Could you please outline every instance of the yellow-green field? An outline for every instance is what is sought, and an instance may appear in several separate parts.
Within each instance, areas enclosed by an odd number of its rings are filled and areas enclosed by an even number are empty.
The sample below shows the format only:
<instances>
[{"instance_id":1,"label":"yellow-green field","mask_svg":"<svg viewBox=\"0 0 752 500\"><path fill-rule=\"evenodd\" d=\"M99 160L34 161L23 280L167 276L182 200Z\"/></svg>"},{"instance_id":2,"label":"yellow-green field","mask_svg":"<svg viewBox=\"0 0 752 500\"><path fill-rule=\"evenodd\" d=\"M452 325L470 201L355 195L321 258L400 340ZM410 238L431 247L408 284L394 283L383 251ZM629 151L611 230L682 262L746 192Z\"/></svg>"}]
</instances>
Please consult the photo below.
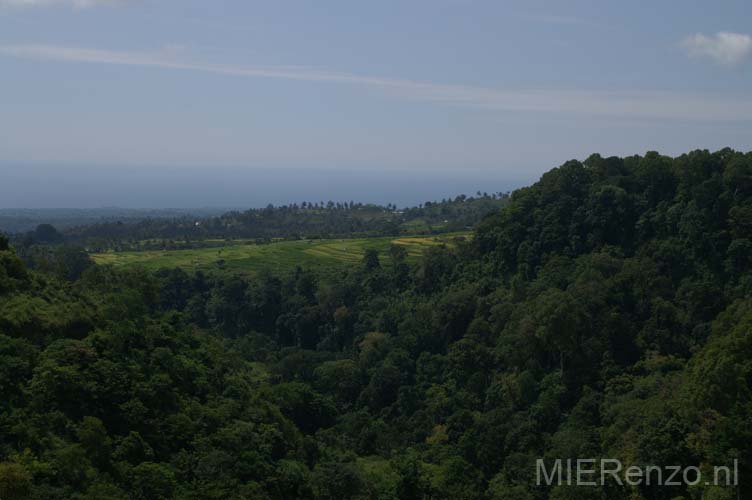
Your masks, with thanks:
<instances>
[{"instance_id":1,"label":"yellow-green field","mask_svg":"<svg viewBox=\"0 0 752 500\"><path fill-rule=\"evenodd\" d=\"M469 237L469 233L453 233L437 236L426 236L315 240L284 241L267 244L237 244L220 247L184 250L98 253L91 256L97 264L111 264L117 267L141 267L151 270L179 267L188 270L206 270L222 268L245 273L254 274L262 269L278 272L294 269L298 265L302 267L332 267L344 264L354 264L360 262L366 249L374 249L380 252L382 259L388 259L388 251L391 244L402 245L407 249L409 259L413 260L420 256L428 247L445 244L449 246L453 245L456 237Z\"/></svg>"}]
</instances>

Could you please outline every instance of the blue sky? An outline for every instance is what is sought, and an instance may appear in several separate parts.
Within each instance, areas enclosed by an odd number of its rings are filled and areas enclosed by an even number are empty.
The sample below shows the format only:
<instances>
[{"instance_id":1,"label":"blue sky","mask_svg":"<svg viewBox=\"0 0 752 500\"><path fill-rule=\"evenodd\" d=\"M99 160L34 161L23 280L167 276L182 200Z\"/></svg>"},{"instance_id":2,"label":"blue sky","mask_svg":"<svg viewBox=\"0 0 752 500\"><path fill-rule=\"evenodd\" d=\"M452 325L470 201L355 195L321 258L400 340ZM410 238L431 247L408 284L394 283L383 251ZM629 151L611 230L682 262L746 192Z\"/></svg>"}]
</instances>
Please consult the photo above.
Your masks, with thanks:
<instances>
[{"instance_id":1,"label":"blue sky","mask_svg":"<svg viewBox=\"0 0 752 500\"><path fill-rule=\"evenodd\" d=\"M211 0L0 0L0 199L0 206L237 206L332 198L405 203L477 190L502 191L534 181L541 173L571 158L585 159L592 152L623 155L655 150L674 155L694 148L752 150L752 6L747 2L656 1L652 2L428 0Z\"/></svg>"}]
</instances>

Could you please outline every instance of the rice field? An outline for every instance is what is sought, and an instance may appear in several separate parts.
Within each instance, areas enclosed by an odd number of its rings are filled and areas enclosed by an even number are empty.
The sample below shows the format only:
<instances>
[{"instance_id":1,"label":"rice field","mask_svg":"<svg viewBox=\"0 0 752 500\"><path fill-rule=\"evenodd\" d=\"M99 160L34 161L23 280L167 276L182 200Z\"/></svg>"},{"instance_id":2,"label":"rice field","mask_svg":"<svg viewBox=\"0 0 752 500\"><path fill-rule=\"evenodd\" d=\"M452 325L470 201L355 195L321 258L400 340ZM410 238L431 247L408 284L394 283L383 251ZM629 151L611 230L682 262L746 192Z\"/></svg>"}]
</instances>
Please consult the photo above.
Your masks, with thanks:
<instances>
[{"instance_id":1,"label":"rice field","mask_svg":"<svg viewBox=\"0 0 752 500\"><path fill-rule=\"evenodd\" d=\"M379 251L382 260L387 260L389 248L392 244L404 246L407 251L409 260L416 260L427 248L438 245L454 245L456 237L468 237L470 233L453 233L436 236L424 236L315 240L282 241L266 244L231 244L223 247L203 248L184 250L97 253L90 256L98 264L108 264L118 267L140 267L150 270L179 267L188 270L201 270L224 269L253 275L263 269L278 272L292 270L297 266L313 268L335 268L342 265L352 265L360 262L366 250L373 249Z\"/></svg>"}]
</instances>

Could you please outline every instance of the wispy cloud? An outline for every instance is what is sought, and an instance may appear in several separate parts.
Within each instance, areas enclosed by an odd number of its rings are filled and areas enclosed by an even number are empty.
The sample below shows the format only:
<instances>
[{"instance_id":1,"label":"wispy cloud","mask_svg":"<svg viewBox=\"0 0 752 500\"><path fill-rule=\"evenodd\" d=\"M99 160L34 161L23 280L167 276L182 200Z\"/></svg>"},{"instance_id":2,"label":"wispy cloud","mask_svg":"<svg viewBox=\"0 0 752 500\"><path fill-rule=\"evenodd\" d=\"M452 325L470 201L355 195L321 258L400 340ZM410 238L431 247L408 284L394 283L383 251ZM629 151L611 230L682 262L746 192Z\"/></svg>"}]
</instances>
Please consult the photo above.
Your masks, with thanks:
<instances>
[{"instance_id":1,"label":"wispy cloud","mask_svg":"<svg viewBox=\"0 0 752 500\"><path fill-rule=\"evenodd\" d=\"M70 6L76 8L86 8L104 5L115 5L123 2L121 0L0 0L0 7L32 7L55 6Z\"/></svg>"},{"instance_id":2,"label":"wispy cloud","mask_svg":"<svg viewBox=\"0 0 752 500\"><path fill-rule=\"evenodd\" d=\"M752 115L752 95L702 94L659 91L596 91L541 89L502 89L415 81L406 79L368 76L287 66L269 67L254 67L214 64L181 59L180 51L171 46L156 52L131 52L47 45L0 45L0 55L23 58L76 63L90 63L204 72L242 77L278 79L355 85L379 89L387 93L403 98L491 110L580 114L632 118L710 120L749 120Z\"/></svg>"},{"instance_id":3,"label":"wispy cloud","mask_svg":"<svg viewBox=\"0 0 752 500\"><path fill-rule=\"evenodd\" d=\"M723 65L734 65L740 63L752 54L752 36L745 34L726 32L720 32L714 35L710 36L699 33L686 38L681 43L681 45L691 57L707 57Z\"/></svg>"}]
</instances>

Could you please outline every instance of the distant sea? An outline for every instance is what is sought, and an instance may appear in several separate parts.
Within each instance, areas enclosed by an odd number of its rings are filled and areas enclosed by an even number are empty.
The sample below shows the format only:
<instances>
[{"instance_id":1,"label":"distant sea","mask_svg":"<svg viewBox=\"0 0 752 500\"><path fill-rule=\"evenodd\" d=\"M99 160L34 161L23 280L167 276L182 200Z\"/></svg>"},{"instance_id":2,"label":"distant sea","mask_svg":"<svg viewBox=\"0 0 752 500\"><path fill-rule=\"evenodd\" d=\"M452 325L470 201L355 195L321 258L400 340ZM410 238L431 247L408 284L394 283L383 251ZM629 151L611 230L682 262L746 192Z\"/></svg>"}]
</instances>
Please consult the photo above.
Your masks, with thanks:
<instances>
[{"instance_id":1,"label":"distant sea","mask_svg":"<svg viewBox=\"0 0 752 500\"><path fill-rule=\"evenodd\" d=\"M0 163L0 208L61 208L97 209L104 207L151 209L195 209L199 207L256 208L270 204L279 205L296 202L349 201L383 204L392 203L400 207L410 206L463 194L471 195L477 192L506 192L534 182L545 168L536 170L457 167L453 169L406 168L402 169L354 168L321 168L167 167L94 167L35 165L10 165Z\"/></svg>"}]
</instances>

